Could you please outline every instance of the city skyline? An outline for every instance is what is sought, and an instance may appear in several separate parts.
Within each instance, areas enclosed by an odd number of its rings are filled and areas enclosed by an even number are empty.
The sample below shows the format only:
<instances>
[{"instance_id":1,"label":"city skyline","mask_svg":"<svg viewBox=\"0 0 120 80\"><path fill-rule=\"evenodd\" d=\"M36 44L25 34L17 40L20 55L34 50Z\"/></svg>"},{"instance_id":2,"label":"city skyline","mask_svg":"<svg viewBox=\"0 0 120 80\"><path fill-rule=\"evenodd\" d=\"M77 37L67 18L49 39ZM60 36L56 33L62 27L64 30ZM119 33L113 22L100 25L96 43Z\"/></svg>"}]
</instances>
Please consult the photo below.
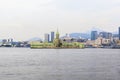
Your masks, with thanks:
<instances>
[{"instance_id":1,"label":"city skyline","mask_svg":"<svg viewBox=\"0 0 120 80\"><path fill-rule=\"evenodd\" d=\"M103 30L110 32L118 31L118 27L120 26L119 22L120 20L120 15L119 17L120 11L120 1L118 0L102 0L98 1L94 0L70 0L43 0L19 0L1 0L0 3L0 39L8 38L12 38L16 40L25 40L29 39L33 37L38 37L43 38L45 33L48 33L52 31L56 31L57 26L59 29L60 34L63 35L67 33L78 32L84 32L89 31L92 27L96 27Z\"/></svg>"},{"instance_id":2,"label":"city skyline","mask_svg":"<svg viewBox=\"0 0 120 80\"><path fill-rule=\"evenodd\" d=\"M75 37L73 38L78 38L79 37L80 38L94 40L98 38L96 37L100 37L101 33L102 35L105 34L106 36L109 35L112 37L113 36L117 36L117 34L119 39L120 33L120 27L118 27L118 31L113 32L107 31L97 28L93 27L95 28L92 28L92 29L85 32L73 32L64 34L60 36L62 38L66 36ZM55 35L57 32L58 31L59 32L58 28L56 31L52 31L50 32L44 33L43 38L38 36L34 37L36 36L32 37L29 37L31 38L24 40L26 39L22 40L16 40L13 38L8 37L6 38L0 38L0 41L5 40L14 39L14 41L32 41L36 40L34 41L39 40L47 42L52 42L54 39ZM104 36L103 37L104 39Z\"/></svg>"}]
</instances>

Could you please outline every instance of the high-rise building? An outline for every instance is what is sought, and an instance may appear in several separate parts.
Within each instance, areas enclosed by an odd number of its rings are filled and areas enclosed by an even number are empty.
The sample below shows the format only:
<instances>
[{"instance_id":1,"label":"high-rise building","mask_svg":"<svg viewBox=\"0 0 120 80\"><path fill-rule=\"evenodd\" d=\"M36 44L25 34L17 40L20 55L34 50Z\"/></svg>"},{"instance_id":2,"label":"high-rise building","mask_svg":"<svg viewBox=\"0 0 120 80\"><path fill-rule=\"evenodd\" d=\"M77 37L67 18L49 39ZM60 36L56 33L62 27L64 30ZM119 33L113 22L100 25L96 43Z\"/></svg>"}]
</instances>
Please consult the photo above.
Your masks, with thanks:
<instances>
[{"instance_id":1,"label":"high-rise building","mask_svg":"<svg viewBox=\"0 0 120 80\"><path fill-rule=\"evenodd\" d=\"M100 32L99 35L100 37L105 38L106 38L106 32Z\"/></svg>"},{"instance_id":2,"label":"high-rise building","mask_svg":"<svg viewBox=\"0 0 120 80\"><path fill-rule=\"evenodd\" d=\"M99 36L106 39L111 39L112 37L112 33L106 32L101 32L100 31Z\"/></svg>"},{"instance_id":3,"label":"high-rise building","mask_svg":"<svg viewBox=\"0 0 120 80\"><path fill-rule=\"evenodd\" d=\"M44 41L47 42L49 42L49 34L46 33L44 37L45 37Z\"/></svg>"},{"instance_id":4,"label":"high-rise building","mask_svg":"<svg viewBox=\"0 0 120 80\"><path fill-rule=\"evenodd\" d=\"M51 32L51 42L53 42L54 38L54 32Z\"/></svg>"},{"instance_id":5,"label":"high-rise building","mask_svg":"<svg viewBox=\"0 0 120 80\"><path fill-rule=\"evenodd\" d=\"M97 31L92 31L91 34L91 40L96 40L98 36Z\"/></svg>"},{"instance_id":6,"label":"high-rise building","mask_svg":"<svg viewBox=\"0 0 120 80\"><path fill-rule=\"evenodd\" d=\"M119 41L120 39L120 26L119 28Z\"/></svg>"},{"instance_id":7,"label":"high-rise building","mask_svg":"<svg viewBox=\"0 0 120 80\"><path fill-rule=\"evenodd\" d=\"M108 31L107 35L107 39L111 39L112 37L112 33L109 33Z\"/></svg>"}]
</instances>

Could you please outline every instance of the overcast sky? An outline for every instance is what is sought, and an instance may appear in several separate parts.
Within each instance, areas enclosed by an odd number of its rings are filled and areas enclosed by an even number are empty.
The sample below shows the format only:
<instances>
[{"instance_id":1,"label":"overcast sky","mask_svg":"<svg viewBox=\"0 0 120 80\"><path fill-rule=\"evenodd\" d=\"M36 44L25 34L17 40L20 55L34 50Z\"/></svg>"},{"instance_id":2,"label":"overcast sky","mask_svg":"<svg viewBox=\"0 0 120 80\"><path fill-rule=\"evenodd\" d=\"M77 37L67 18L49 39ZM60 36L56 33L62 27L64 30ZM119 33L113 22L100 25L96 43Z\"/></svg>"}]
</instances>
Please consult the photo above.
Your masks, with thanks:
<instances>
[{"instance_id":1,"label":"overcast sky","mask_svg":"<svg viewBox=\"0 0 120 80\"><path fill-rule=\"evenodd\" d=\"M25 40L29 39L33 37L38 37L43 38L44 34L45 33L49 33L52 31L56 31L56 30L58 27L61 34L62 35L67 33L76 32L84 32L89 30L93 27L95 27L108 31L117 31L117 30L120 25L120 0L0 0L0 39L7 38L13 38L16 40Z\"/></svg>"}]
</instances>

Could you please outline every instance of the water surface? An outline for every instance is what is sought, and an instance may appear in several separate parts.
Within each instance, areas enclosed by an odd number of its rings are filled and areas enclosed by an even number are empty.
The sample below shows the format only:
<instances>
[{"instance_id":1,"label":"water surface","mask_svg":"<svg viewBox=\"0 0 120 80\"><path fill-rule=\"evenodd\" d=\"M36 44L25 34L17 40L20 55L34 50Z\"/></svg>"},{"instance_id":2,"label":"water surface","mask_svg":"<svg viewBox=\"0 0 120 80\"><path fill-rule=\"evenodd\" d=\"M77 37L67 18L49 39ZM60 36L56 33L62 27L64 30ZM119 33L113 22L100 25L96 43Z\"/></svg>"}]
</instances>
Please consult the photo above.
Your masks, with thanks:
<instances>
[{"instance_id":1,"label":"water surface","mask_svg":"<svg viewBox=\"0 0 120 80\"><path fill-rule=\"evenodd\" d=\"M120 80L120 49L38 49L20 48L0 48L0 80Z\"/></svg>"}]
</instances>

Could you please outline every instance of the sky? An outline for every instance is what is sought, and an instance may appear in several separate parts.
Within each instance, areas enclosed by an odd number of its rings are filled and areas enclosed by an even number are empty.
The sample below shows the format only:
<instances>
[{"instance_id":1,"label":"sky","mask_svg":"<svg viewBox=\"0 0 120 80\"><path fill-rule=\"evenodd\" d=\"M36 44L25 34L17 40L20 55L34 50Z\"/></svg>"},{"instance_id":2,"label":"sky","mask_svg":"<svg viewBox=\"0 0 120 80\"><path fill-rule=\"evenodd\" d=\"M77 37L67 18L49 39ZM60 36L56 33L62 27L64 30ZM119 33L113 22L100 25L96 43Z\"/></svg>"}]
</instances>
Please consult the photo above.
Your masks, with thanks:
<instances>
[{"instance_id":1,"label":"sky","mask_svg":"<svg viewBox=\"0 0 120 80\"><path fill-rule=\"evenodd\" d=\"M61 36L67 33L78 32L85 32L89 30L94 27L102 29L106 31L112 32L117 31L119 26L120 26L120 0L0 0L0 39L3 39L12 38L16 40L27 40L31 38L36 37L44 38L44 34L46 33L50 33L52 31L56 31L58 27Z\"/></svg>"}]
</instances>

